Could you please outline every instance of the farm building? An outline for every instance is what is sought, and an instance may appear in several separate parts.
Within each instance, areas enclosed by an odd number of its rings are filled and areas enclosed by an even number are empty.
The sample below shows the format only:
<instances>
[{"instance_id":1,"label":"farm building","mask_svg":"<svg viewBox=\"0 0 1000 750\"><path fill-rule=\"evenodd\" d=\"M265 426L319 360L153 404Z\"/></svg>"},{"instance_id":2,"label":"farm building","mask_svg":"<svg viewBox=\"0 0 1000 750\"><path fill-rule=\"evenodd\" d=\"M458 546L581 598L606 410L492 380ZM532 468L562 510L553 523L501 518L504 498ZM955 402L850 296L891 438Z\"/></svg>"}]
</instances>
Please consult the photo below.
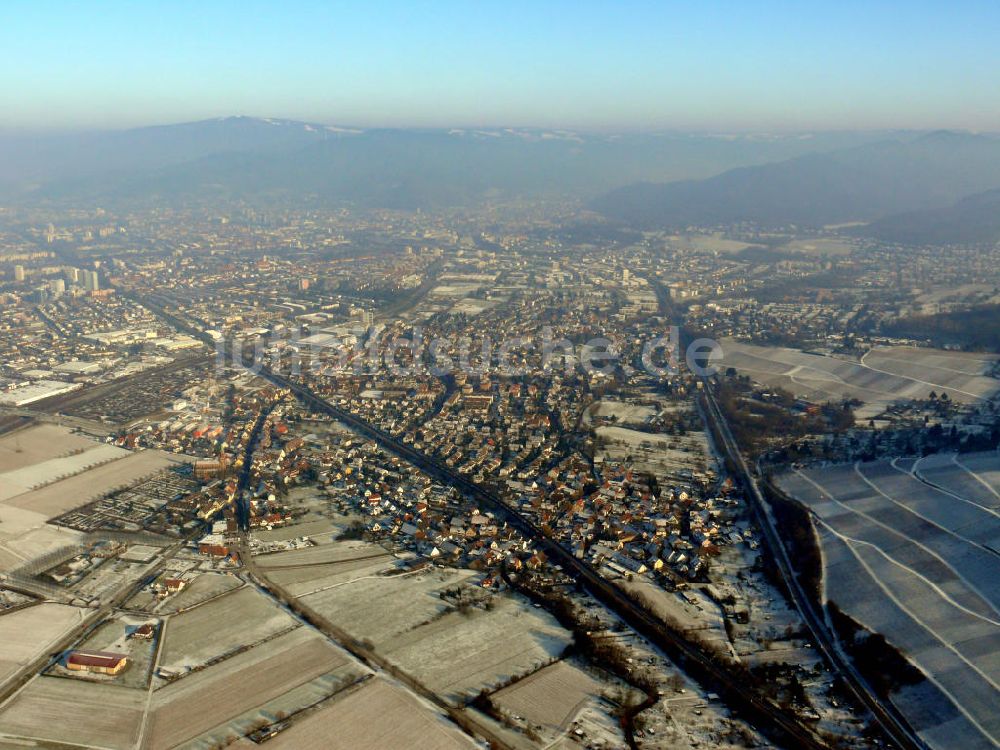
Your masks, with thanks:
<instances>
[{"instance_id":1,"label":"farm building","mask_svg":"<svg viewBox=\"0 0 1000 750\"><path fill-rule=\"evenodd\" d=\"M151 640L155 633L155 626L151 623L145 623L131 632L130 637L134 639L147 640Z\"/></svg>"},{"instance_id":2,"label":"farm building","mask_svg":"<svg viewBox=\"0 0 1000 750\"><path fill-rule=\"evenodd\" d=\"M125 654L95 651L72 651L68 657L66 663L67 668L74 671L80 671L101 674L117 675L125 669L128 663L128 658Z\"/></svg>"}]
</instances>

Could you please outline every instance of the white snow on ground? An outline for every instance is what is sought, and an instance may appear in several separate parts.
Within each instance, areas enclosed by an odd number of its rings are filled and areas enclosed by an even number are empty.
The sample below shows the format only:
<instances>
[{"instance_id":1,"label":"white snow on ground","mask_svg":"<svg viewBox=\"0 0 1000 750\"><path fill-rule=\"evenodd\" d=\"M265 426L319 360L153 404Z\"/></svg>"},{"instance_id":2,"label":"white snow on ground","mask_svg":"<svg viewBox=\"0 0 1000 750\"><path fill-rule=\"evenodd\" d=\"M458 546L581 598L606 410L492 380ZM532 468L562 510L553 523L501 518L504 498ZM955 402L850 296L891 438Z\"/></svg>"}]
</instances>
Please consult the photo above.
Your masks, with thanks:
<instances>
[{"instance_id":1,"label":"white snow on ground","mask_svg":"<svg viewBox=\"0 0 1000 750\"><path fill-rule=\"evenodd\" d=\"M868 628L881 633L927 675L929 684L894 695L894 700L930 745L937 747L993 747L1000 739L1000 714L995 710L1000 698L1000 513L1000 456L994 453L963 456L944 455L919 460L836 466L790 473L779 478L783 490L808 505L816 517L823 547L827 598Z\"/></svg>"},{"instance_id":2,"label":"white snow on ground","mask_svg":"<svg viewBox=\"0 0 1000 750\"><path fill-rule=\"evenodd\" d=\"M866 403L867 408L858 412L859 417L875 416L895 400L926 399L931 391L947 393L954 402L969 403L987 399L1000 392L1000 381L986 374L996 362L997 356L910 347L878 347L868 352L859 360L819 355L791 348L760 346L724 338L720 343L724 354L717 364L722 367L733 367L766 386L783 388L802 398L816 402L856 398Z\"/></svg>"}]
</instances>

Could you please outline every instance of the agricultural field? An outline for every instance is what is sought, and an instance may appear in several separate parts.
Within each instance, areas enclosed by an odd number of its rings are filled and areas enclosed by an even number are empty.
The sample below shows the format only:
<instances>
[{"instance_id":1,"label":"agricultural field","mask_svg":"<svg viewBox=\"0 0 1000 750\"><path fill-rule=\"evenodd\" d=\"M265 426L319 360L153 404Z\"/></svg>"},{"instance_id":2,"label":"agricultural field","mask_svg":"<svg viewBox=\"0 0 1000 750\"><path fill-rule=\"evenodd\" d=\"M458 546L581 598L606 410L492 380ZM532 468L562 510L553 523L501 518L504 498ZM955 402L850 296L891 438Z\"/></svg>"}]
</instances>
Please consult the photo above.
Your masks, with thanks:
<instances>
[{"instance_id":1,"label":"agricultural field","mask_svg":"<svg viewBox=\"0 0 1000 750\"><path fill-rule=\"evenodd\" d=\"M822 546L827 599L868 629L881 633L927 676L927 683L900 691L892 697L932 747L991 747L1000 740L1000 715L995 711L1000 679L1000 581L996 551L1000 549L1000 456L991 453L827 467L785 474L778 480L783 491L807 505L814 512Z\"/></svg>"},{"instance_id":2,"label":"agricultural field","mask_svg":"<svg viewBox=\"0 0 1000 750\"><path fill-rule=\"evenodd\" d=\"M137 742L146 696L144 692L114 685L44 676L32 681L0 710L0 737L73 745L80 745L125 750L133 748Z\"/></svg>"},{"instance_id":3,"label":"agricultural field","mask_svg":"<svg viewBox=\"0 0 1000 750\"><path fill-rule=\"evenodd\" d=\"M154 749L171 747L197 739L200 746L221 744L246 734L254 728L294 714L331 696L358 680L368 671L311 629L299 628L180 680L169 683L153 693L152 713L147 723L147 746Z\"/></svg>"},{"instance_id":4,"label":"agricultural field","mask_svg":"<svg viewBox=\"0 0 1000 750\"><path fill-rule=\"evenodd\" d=\"M86 438L57 425L41 424L0 437L0 572L11 570L55 548L74 545L81 536L73 531L51 527L47 522L64 511L84 504L95 495L153 471L153 464L177 462L177 457L161 458L157 451L135 454Z\"/></svg>"},{"instance_id":5,"label":"agricultural field","mask_svg":"<svg viewBox=\"0 0 1000 750\"><path fill-rule=\"evenodd\" d=\"M587 418L602 418L614 420L617 424L630 425L642 425L650 421L657 413L657 409L652 406L644 404L635 404L607 399L603 399L594 403L587 411Z\"/></svg>"},{"instance_id":6,"label":"agricultural field","mask_svg":"<svg viewBox=\"0 0 1000 750\"><path fill-rule=\"evenodd\" d=\"M91 614L89 610L53 603L43 603L0 615L0 685L23 667L50 650L54 644L76 627L82 625L87 617Z\"/></svg>"},{"instance_id":7,"label":"agricultural field","mask_svg":"<svg viewBox=\"0 0 1000 750\"><path fill-rule=\"evenodd\" d=\"M73 433L70 429L52 424L38 424L0 437L0 473L6 473L71 454L77 451L87 451L102 444L79 434Z\"/></svg>"},{"instance_id":8,"label":"agricultural field","mask_svg":"<svg viewBox=\"0 0 1000 750\"><path fill-rule=\"evenodd\" d=\"M299 748L322 747L334 750L355 750L360 747L369 750L397 750L404 747L414 750L463 750L478 746L431 706L382 678L373 678L357 689L346 694L327 706L305 717L267 743L274 750L295 750Z\"/></svg>"},{"instance_id":9,"label":"agricultural field","mask_svg":"<svg viewBox=\"0 0 1000 750\"><path fill-rule=\"evenodd\" d=\"M842 359L788 348L759 346L725 338L720 341L723 355L713 363L722 368L732 367L765 386L782 388L806 400L817 402L857 399L869 406L857 413L862 418L877 415L894 401L927 398L932 391L942 394L959 403L973 403L985 400L1000 392L1000 380L985 375L997 360L995 355L988 355L908 347L878 347L865 354L860 360Z\"/></svg>"},{"instance_id":10,"label":"agricultural field","mask_svg":"<svg viewBox=\"0 0 1000 750\"><path fill-rule=\"evenodd\" d=\"M247 586L173 616L168 620L164 635L164 642L159 667L180 673L232 655L245 648L298 626L298 621L254 588Z\"/></svg>"},{"instance_id":11,"label":"agricultural field","mask_svg":"<svg viewBox=\"0 0 1000 750\"><path fill-rule=\"evenodd\" d=\"M232 575L209 573L203 573L198 575L181 591L168 597L151 608L156 614L171 614L192 608L242 586L244 582Z\"/></svg>"},{"instance_id":12,"label":"agricultural field","mask_svg":"<svg viewBox=\"0 0 1000 750\"><path fill-rule=\"evenodd\" d=\"M454 611L400 635L378 650L436 693L457 704L465 703L481 690L491 688L536 669L560 657L573 638L547 612L529 607L521 598L497 595L490 610L475 607L465 612Z\"/></svg>"},{"instance_id":13,"label":"agricultural field","mask_svg":"<svg viewBox=\"0 0 1000 750\"><path fill-rule=\"evenodd\" d=\"M302 602L352 635L371 641L377 649L388 646L400 635L447 612L450 605L440 595L442 591L458 586L477 575L471 570L432 569L413 574L386 576L386 561L376 561L377 566L368 572L348 574L325 590L300 597Z\"/></svg>"},{"instance_id":14,"label":"agricultural field","mask_svg":"<svg viewBox=\"0 0 1000 750\"><path fill-rule=\"evenodd\" d=\"M183 457L155 450L148 450L135 453L127 453L122 457L109 461L63 479L51 482L33 490L27 490L5 498L0 502L4 505L29 511L50 519L95 500L114 489L123 487L169 466L184 462ZM18 471L22 473L27 470L23 468Z\"/></svg>"},{"instance_id":15,"label":"agricultural field","mask_svg":"<svg viewBox=\"0 0 1000 750\"><path fill-rule=\"evenodd\" d=\"M705 472L710 468L710 452L705 432L691 431L684 435L654 434L616 426L602 426L595 429L597 453L606 460L621 462L630 458L633 466L640 471L652 474L662 481L676 480L689 476L692 471Z\"/></svg>"},{"instance_id":16,"label":"agricultural field","mask_svg":"<svg viewBox=\"0 0 1000 750\"><path fill-rule=\"evenodd\" d=\"M937 312L941 303L957 301L980 304L1000 304L1000 295L996 291L996 286L992 284L980 283L968 283L955 286L932 287L923 291L915 298L915 302L926 307L920 311L929 315Z\"/></svg>"},{"instance_id":17,"label":"agricultural field","mask_svg":"<svg viewBox=\"0 0 1000 750\"><path fill-rule=\"evenodd\" d=\"M0 500L5 500L29 491L75 475L97 466L130 455L129 451L105 444L93 443L91 448L60 457L52 458L8 471L0 473Z\"/></svg>"},{"instance_id":18,"label":"agricultural field","mask_svg":"<svg viewBox=\"0 0 1000 750\"><path fill-rule=\"evenodd\" d=\"M375 560L373 566L348 573L301 597L301 602L354 637L370 642L374 649L435 692L459 703L481 690L534 670L560 656L571 636L546 613L530 607L516 596L492 596L470 584L479 575L469 570L425 569L418 572L387 575L387 562ZM482 603L456 607L453 593L460 590L467 602L482 598Z\"/></svg>"},{"instance_id":19,"label":"agricultural field","mask_svg":"<svg viewBox=\"0 0 1000 750\"><path fill-rule=\"evenodd\" d=\"M328 563L318 563L305 566L279 566L263 568L267 573L269 579L295 597L305 597L341 587L369 577L383 577L387 563L395 562L390 555L373 558L351 559Z\"/></svg>"},{"instance_id":20,"label":"agricultural field","mask_svg":"<svg viewBox=\"0 0 1000 750\"><path fill-rule=\"evenodd\" d=\"M541 669L525 678L491 695L492 703L511 716L520 716L532 725L556 731L563 730L589 701L600 694L605 685L579 667L566 661L562 660Z\"/></svg>"},{"instance_id":21,"label":"agricultural field","mask_svg":"<svg viewBox=\"0 0 1000 750\"><path fill-rule=\"evenodd\" d=\"M849 255L855 250L855 246L849 241L835 238L810 238L806 239L795 239L777 249L781 251L798 253L811 256L844 256Z\"/></svg>"},{"instance_id":22,"label":"agricultural field","mask_svg":"<svg viewBox=\"0 0 1000 750\"><path fill-rule=\"evenodd\" d=\"M381 576L390 571L398 564L398 560L380 546L360 541L342 541L299 550L261 555L254 559L270 580L287 590L291 596L300 597L336 588L370 576Z\"/></svg>"},{"instance_id":23,"label":"agricultural field","mask_svg":"<svg viewBox=\"0 0 1000 750\"><path fill-rule=\"evenodd\" d=\"M269 569L277 569L346 562L368 559L382 558L391 560L392 555L379 545L357 540L346 540L300 549L263 555L256 557L256 564Z\"/></svg>"},{"instance_id":24,"label":"agricultural field","mask_svg":"<svg viewBox=\"0 0 1000 750\"><path fill-rule=\"evenodd\" d=\"M264 530L258 529L253 532L253 537L262 542L281 542L299 538L306 537L317 546L333 542L342 530L339 524L324 516L317 514L312 514L291 525L278 527L271 530Z\"/></svg>"},{"instance_id":25,"label":"agricultural field","mask_svg":"<svg viewBox=\"0 0 1000 750\"><path fill-rule=\"evenodd\" d=\"M747 243L742 241L727 239L719 233L711 234L677 235L669 237L670 245L679 249L696 252L730 254L738 253L751 246Z\"/></svg>"},{"instance_id":26,"label":"agricultural field","mask_svg":"<svg viewBox=\"0 0 1000 750\"><path fill-rule=\"evenodd\" d=\"M0 572L9 571L57 548L71 546L78 543L84 536L79 532L49 524L47 515L6 505L0 501Z\"/></svg>"}]
</instances>

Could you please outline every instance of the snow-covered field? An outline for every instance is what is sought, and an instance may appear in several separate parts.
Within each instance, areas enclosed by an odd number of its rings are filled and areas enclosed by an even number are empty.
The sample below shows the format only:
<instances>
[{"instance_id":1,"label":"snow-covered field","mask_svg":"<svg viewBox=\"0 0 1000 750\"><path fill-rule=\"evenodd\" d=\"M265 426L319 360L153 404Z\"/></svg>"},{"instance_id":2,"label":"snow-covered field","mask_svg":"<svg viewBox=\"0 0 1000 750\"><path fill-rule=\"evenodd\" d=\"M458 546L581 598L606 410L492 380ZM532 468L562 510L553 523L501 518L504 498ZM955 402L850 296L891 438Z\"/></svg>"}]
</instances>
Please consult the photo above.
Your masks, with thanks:
<instances>
[{"instance_id":1,"label":"snow-covered field","mask_svg":"<svg viewBox=\"0 0 1000 750\"><path fill-rule=\"evenodd\" d=\"M110 462L130 455L129 451L109 445L94 443L92 448L79 453L49 459L0 474L0 499L6 499L80 473L98 465Z\"/></svg>"},{"instance_id":2,"label":"snow-covered field","mask_svg":"<svg viewBox=\"0 0 1000 750\"><path fill-rule=\"evenodd\" d=\"M903 692L894 699L931 745L941 747L990 747L1000 740L1000 714L996 710L1000 689L1000 513L1000 456L992 453L957 456L945 455L918 460L837 466L784 474L779 481L784 491L807 504L816 515L823 548L827 598L868 628L881 633L929 677L929 686Z\"/></svg>"},{"instance_id":3,"label":"snow-covered field","mask_svg":"<svg viewBox=\"0 0 1000 750\"><path fill-rule=\"evenodd\" d=\"M551 730L563 730L568 725L587 702L599 695L606 686L578 666L562 660L544 668L512 685L501 690L491 696L493 703L513 716L521 716L533 725L540 725Z\"/></svg>"},{"instance_id":4,"label":"snow-covered field","mask_svg":"<svg viewBox=\"0 0 1000 750\"><path fill-rule=\"evenodd\" d=\"M51 424L39 424L26 429L16 431L0 437L0 472L8 472L70 454L75 451L87 451L101 444L86 437L74 433L68 428Z\"/></svg>"},{"instance_id":5,"label":"snow-covered field","mask_svg":"<svg viewBox=\"0 0 1000 750\"><path fill-rule=\"evenodd\" d=\"M323 708L305 717L266 744L275 750L321 747L333 750L355 750L359 748L374 750L396 750L403 747L413 750L463 750L478 746L433 708L387 680L376 677Z\"/></svg>"},{"instance_id":6,"label":"snow-covered field","mask_svg":"<svg viewBox=\"0 0 1000 750\"><path fill-rule=\"evenodd\" d=\"M154 694L147 735L151 748L169 748L198 737L197 747L217 747L245 734L258 721L271 722L279 712L291 714L336 692L366 671L312 629L300 628L159 689Z\"/></svg>"},{"instance_id":7,"label":"snow-covered field","mask_svg":"<svg viewBox=\"0 0 1000 750\"><path fill-rule=\"evenodd\" d=\"M401 635L380 650L403 669L438 694L457 704L464 703L482 689L489 689L514 677L530 672L560 656L573 638L547 612L529 607L526 602L517 597L499 596L490 612L475 607L467 613L453 612Z\"/></svg>"},{"instance_id":8,"label":"snow-covered field","mask_svg":"<svg viewBox=\"0 0 1000 750\"><path fill-rule=\"evenodd\" d=\"M879 413L888 404L896 400L926 399L931 392L946 393L954 402L969 403L986 399L1000 392L1000 381L985 375L997 359L996 355L977 354L911 347L878 347L865 354L859 361L807 353L796 349L753 345L723 338L720 342L724 356L714 364L723 368L733 367L766 386L783 388L802 398L816 402L856 398L871 406L859 416Z\"/></svg>"},{"instance_id":9,"label":"snow-covered field","mask_svg":"<svg viewBox=\"0 0 1000 750\"><path fill-rule=\"evenodd\" d=\"M457 570L429 570L416 575L385 576L386 565L384 561L374 570L350 574L342 579L327 584L330 588L301 598L305 604L356 637L368 639L379 649L392 643L397 636L440 615L448 608L448 603L439 596L441 591L458 586L475 575L473 571Z\"/></svg>"},{"instance_id":10,"label":"snow-covered field","mask_svg":"<svg viewBox=\"0 0 1000 750\"><path fill-rule=\"evenodd\" d=\"M82 624L91 611L55 603L44 603L0 615L0 685L20 669L46 652L56 642L73 628Z\"/></svg>"},{"instance_id":11,"label":"snow-covered field","mask_svg":"<svg viewBox=\"0 0 1000 750\"><path fill-rule=\"evenodd\" d=\"M598 441L600 455L609 460L620 462L631 458L632 465L642 471L649 472L661 480L679 476L686 472L707 470L709 463L709 450L706 435L702 432L689 431L686 435L653 434L616 426L600 426L595 431Z\"/></svg>"},{"instance_id":12,"label":"snow-covered field","mask_svg":"<svg viewBox=\"0 0 1000 750\"><path fill-rule=\"evenodd\" d=\"M209 661L229 654L299 625L291 615L253 588L248 586L171 617L164 638L163 652L160 659L160 666L173 670L197 667Z\"/></svg>"},{"instance_id":13,"label":"snow-covered field","mask_svg":"<svg viewBox=\"0 0 1000 750\"><path fill-rule=\"evenodd\" d=\"M353 586L371 577L380 577L394 568L398 561L381 546L361 541L338 541L319 546L258 556L256 562L269 578L294 596L304 597L338 589L349 584Z\"/></svg>"},{"instance_id":14,"label":"snow-covered field","mask_svg":"<svg viewBox=\"0 0 1000 750\"><path fill-rule=\"evenodd\" d=\"M459 702L484 688L492 687L516 675L525 674L559 656L570 640L570 634L545 612L528 606L522 599L510 596L494 596L491 609L471 605L465 612L454 610L452 598L442 597L442 592L463 587L469 596L490 596L469 584L479 575L472 570L427 569L417 573L385 575L392 567L386 559L370 561L365 568L290 586L313 587L313 592L301 595L302 602L356 638L369 640L376 650L437 693ZM271 569L268 576L282 572Z\"/></svg>"},{"instance_id":15,"label":"snow-covered field","mask_svg":"<svg viewBox=\"0 0 1000 750\"><path fill-rule=\"evenodd\" d=\"M589 415L593 417L612 419L621 424L642 425L657 415L657 409L650 405L629 403L607 399L602 399L594 404L589 410Z\"/></svg>"},{"instance_id":16,"label":"snow-covered field","mask_svg":"<svg viewBox=\"0 0 1000 750\"><path fill-rule=\"evenodd\" d=\"M6 505L0 501L0 572L16 568L36 557L58 548L74 545L84 536L80 533L66 528L54 526L47 523L48 515Z\"/></svg>"},{"instance_id":17,"label":"snow-covered field","mask_svg":"<svg viewBox=\"0 0 1000 750\"><path fill-rule=\"evenodd\" d=\"M127 453L120 457L78 472L67 478L52 482L33 490L24 489L3 499L1 504L26 510L52 518L97 499L116 488L126 486L169 466L187 460L182 457L156 450L147 450L135 453ZM19 475L24 475L28 468L18 470Z\"/></svg>"},{"instance_id":18,"label":"snow-covered field","mask_svg":"<svg viewBox=\"0 0 1000 750\"><path fill-rule=\"evenodd\" d=\"M341 530L341 525L328 518L322 516L310 517L297 523L269 530L254 530L253 537L263 542L282 542L307 536L314 544L325 544L333 541Z\"/></svg>"},{"instance_id":19,"label":"snow-covered field","mask_svg":"<svg viewBox=\"0 0 1000 750\"><path fill-rule=\"evenodd\" d=\"M172 614L193 607L241 586L244 582L232 575L209 573L202 573L189 582L182 591L168 597L154 606L151 611L161 614Z\"/></svg>"},{"instance_id":20,"label":"snow-covered field","mask_svg":"<svg viewBox=\"0 0 1000 750\"><path fill-rule=\"evenodd\" d=\"M110 748L116 750L126 750L133 747L137 741L145 692L119 686L44 676L34 680L0 711L0 743L4 734L16 738L15 746L42 746L61 745Z\"/></svg>"}]
</instances>

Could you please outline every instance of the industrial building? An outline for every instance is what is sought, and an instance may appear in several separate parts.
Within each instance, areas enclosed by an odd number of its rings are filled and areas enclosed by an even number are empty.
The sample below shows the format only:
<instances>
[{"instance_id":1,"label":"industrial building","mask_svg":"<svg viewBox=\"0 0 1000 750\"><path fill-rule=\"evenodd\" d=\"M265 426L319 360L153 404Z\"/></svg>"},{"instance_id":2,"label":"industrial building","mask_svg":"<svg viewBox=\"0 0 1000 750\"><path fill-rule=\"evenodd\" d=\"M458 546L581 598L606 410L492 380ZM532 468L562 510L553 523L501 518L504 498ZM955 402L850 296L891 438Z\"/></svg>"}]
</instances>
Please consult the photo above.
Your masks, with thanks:
<instances>
[{"instance_id":1,"label":"industrial building","mask_svg":"<svg viewBox=\"0 0 1000 750\"><path fill-rule=\"evenodd\" d=\"M79 671L99 674L116 675L122 672L127 666L129 660L126 654L96 651L72 651L66 659L66 667L73 671Z\"/></svg>"}]
</instances>

